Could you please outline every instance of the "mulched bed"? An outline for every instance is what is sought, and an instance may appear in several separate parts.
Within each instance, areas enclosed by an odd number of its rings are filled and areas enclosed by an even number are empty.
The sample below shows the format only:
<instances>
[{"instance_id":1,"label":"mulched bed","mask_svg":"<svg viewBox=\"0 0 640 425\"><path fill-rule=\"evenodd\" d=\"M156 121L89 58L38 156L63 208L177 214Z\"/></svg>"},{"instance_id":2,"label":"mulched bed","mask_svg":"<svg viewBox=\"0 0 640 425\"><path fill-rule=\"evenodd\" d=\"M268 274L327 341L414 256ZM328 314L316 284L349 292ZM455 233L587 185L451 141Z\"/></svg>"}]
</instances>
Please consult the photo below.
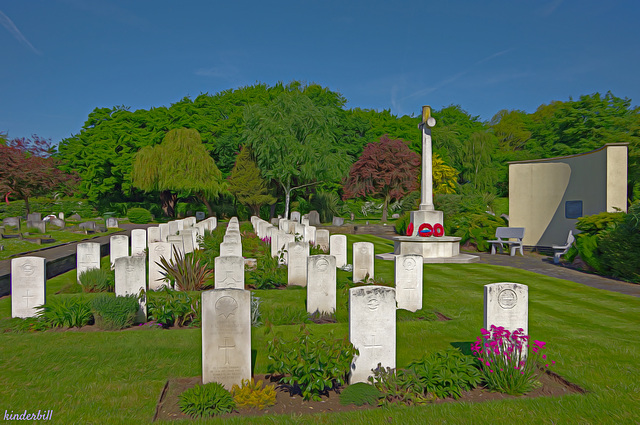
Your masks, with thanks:
<instances>
[{"instance_id":1,"label":"mulched bed","mask_svg":"<svg viewBox=\"0 0 640 425\"><path fill-rule=\"evenodd\" d=\"M379 407L371 406L340 405L339 394L330 391L329 396L323 396L321 401L304 401L300 395L290 395L287 388L277 388L277 404L264 410L241 408L231 413L219 417L254 416L268 414L310 414L326 412L339 412L374 409ZM513 396L489 391L483 388L477 388L473 390L464 392L461 398L457 400L450 398L435 401L434 403L463 402L480 402L507 399L543 397L557 397L574 393L584 394L586 391L576 385L569 382L560 376L547 370L540 378L541 386L526 395L520 396ZM201 383L201 377L194 377L190 378L177 378L168 380L161 393L153 420L167 420L190 419L190 417L182 413L178 405L178 397L183 391ZM268 383L270 380L268 375L255 375L254 380L261 380Z\"/></svg>"}]
</instances>

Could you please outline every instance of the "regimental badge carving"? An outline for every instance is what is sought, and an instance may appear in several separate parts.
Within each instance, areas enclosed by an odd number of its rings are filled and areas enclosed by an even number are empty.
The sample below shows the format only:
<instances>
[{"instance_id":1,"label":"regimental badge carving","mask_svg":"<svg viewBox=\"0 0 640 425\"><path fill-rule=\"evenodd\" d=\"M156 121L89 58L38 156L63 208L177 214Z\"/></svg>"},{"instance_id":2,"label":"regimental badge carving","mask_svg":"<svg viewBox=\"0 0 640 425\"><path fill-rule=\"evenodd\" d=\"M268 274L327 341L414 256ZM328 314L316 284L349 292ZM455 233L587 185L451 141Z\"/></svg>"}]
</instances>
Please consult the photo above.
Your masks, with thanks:
<instances>
[{"instance_id":1,"label":"regimental badge carving","mask_svg":"<svg viewBox=\"0 0 640 425\"><path fill-rule=\"evenodd\" d=\"M329 267L329 263L326 259L322 258L323 259L318 260L317 264L317 268L319 272L326 272Z\"/></svg>"},{"instance_id":2,"label":"regimental badge carving","mask_svg":"<svg viewBox=\"0 0 640 425\"><path fill-rule=\"evenodd\" d=\"M378 309L379 307L380 302L378 298L374 296L372 296L368 299L367 304L367 306L369 310L374 311Z\"/></svg>"},{"instance_id":3,"label":"regimental badge carving","mask_svg":"<svg viewBox=\"0 0 640 425\"><path fill-rule=\"evenodd\" d=\"M223 296L216 302L215 307L217 312L219 316L223 316L226 319L228 319L230 315L234 314L238 307L237 301L230 296Z\"/></svg>"},{"instance_id":4,"label":"regimental badge carving","mask_svg":"<svg viewBox=\"0 0 640 425\"><path fill-rule=\"evenodd\" d=\"M403 262L403 266L406 271L411 271L416 267L416 263L415 259L411 258L405 258Z\"/></svg>"},{"instance_id":5,"label":"regimental badge carving","mask_svg":"<svg viewBox=\"0 0 640 425\"><path fill-rule=\"evenodd\" d=\"M24 276L29 276L33 275L35 271L35 267L29 262L26 262L21 266Z\"/></svg>"},{"instance_id":6,"label":"regimental badge carving","mask_svg":"<svg viewBox=\"0 0 640 425\"><path fill-rule=\"evenodd\" d=\"M499 293L498 298L498 304L504 309L511 309L516 305L517 301L517 296L516 292L510 289L505 289Z\"/></svg>"}]
</instances>

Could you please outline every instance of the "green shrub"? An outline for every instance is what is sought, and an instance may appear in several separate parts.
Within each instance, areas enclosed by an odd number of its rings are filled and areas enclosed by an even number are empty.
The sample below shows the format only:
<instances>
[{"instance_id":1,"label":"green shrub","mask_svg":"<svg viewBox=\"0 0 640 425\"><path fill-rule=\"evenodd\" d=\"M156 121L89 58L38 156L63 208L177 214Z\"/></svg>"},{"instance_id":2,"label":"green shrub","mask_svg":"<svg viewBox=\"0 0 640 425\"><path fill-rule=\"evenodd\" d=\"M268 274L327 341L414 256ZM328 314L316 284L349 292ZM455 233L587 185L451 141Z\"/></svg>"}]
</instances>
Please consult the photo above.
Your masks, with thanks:
<instances>
[{"instance_id":1,"label":"green shrub","mask_svg":"<svg viewBox=\"0 0 640 425\"><path fill-rule=\"evenodd\" d=\"M179 407L183 413L192 417L207 417L232 412L235 407L235 403L231 393L224 388L220 383L214 382L202 385L197 385L183 392L179 397Z\"/></svg>"},{"instance_id":2,"label":"green shrub","mask_svg":"<svg viewBox=\"0 0 640 425\"><path fill-rule=\"evenodd\" d=\"M374 386L366 383L355 383L345 388L340 394L340 404L345 405L353 404L357 406L370 405L377 405L379 400L382 396L381 391Z\"/></svg>"},{"instance_id":3,"label":"green shrub","mask_svg":"<svg viewBox=\"0 0 640 425\"><path fill-rule=\"evenodd\" d=\"M89 301L77 296L60 296L52 298L45 304L36 308L37 311L36 316L40 318L52 327L81 327L89 324L93 321L93 317L90 306Z\"/></svg>"},{"instance_id":4,"label":"green shrub","mask_svg":"<svg viewBox=\"0 0 640 425\"><path fill-rule=\"evenodd\" d=\"M83 292L114 292L115 288L115 272L109 269L90 269L81 272L79 278Z\"/></svg>"},{"instance_id":5,"label":"green shrub","mask_svg":"<svg viewBox=\"0 0 640 425\"><path fill-rule=\"evenodd\" d=\"M268 372L277 375L283 375L280 382L291 386L293 390L299 390L305 400L320 400L321 395L327 394L329 390L336 389L345 383L354 355L358 354L358 350L350 343L346 337L342 339L332 339L333 333L329 333L329 338L313 337L303 324L300 329L300 334L291 341L284 340L277 336L272 340L268 342Z\"/></svg>"},{"instance_id":6,"label":"green shrub","mask_svg":"<svg viewBox=\"0 0 640 425\"><path fill-rule=\"evenodd\" d=\"M200 323L201 314L199 297L193 298L186 292L176 291L164 286L162 290L157 292L149 292L147 308L149 320L153 320L159 323L166 328L174 325L183 326L191 324L195 325Z\"/></svg>"},{"instance_id":7,"label":"green shrub","mask_svg":"<svg viewBox=\"0 0 640 425\"><path fill-rule=\"evenodd\" d=\"M311 203L314 209L318 211L320 217L320 221L324 223L331 222L333 216L338 216L343 211L341 198L334 192L328 192L318 191L313 198Z\"/></svg>"},{"instance_id":8,"label":"green shrub","mask_svg":"<svg viewBox=\"0 0 640 425\"><path fill-rule=\"evenodd\" d=\"M576 244L577 252L585 263L596 271L596 272L601 274L606 272L606 268L601 258L601 253L598 247L599 235L591 235L587 233L576 235Z\"/></svg>"},{"instance_id":9,"label":"green shrub","mask_svg":"<svg viewBox=\"0 0 640 425\"><path fill-rule=\"evenodd\" d=\"M576 225L576 228L582 232L591 235L597 235L605 231L611 230L618 224L623 222L625 218L625 213L619 212L614 213L606 212L578 218Z\"/></svg>"},{"instance_id":10,"label":"green shrub","mask_svg":"<svg viewBox=\"0 0 640 425\"><path fill-rule=\"evenodd\" d=\"M601 236L599 244L602 259L613 276L640 284L640 202L637 202L629 207L628 213L624 215L624 219L611 231Z\"/></svg>"},{"instance_id":11,"label":"green shrub","mask_svg":"<svg viewBox=\"0 0 640 425\"><path fill-rule=\"evenodd\" d=\"M153 218L151 213L147 210L143 208L132 208L128 210L127 215L131 223L140 224L146 224L151 222Z\"/></svg>"},{"instance_id":12,"label":"green shrub","mask_svg":"<svg viewBox=\"0 0 640 425\"><path fill-rule=\"evenodd\" d=\"M238 385L233 385L231 392L237 406L244 407L254 407L261 410L269 406L276 404L276 391L273 385L263 385L261 380L254 382L253 377L249 380L242 380L240 388Z\"/></svg>"},{"instance_id":13,"label":"green shrub","mask_svg":"<svg viewBox=\"0 0 640 425\"><path fill-rule=\"evenodd\" d=\"M0 333L18 333L42 331L46 330L50 328L50 324L45 321L41 318L35 317L19 318L4 318L0 319Z\"/></svg>"},{"instance_id":14,"label":"green shrub","mask_svg":"<svg viewBox=\"0 0 640 425\"><path fill-rule=\"evenodd\" d=\"M410 222L410 212L405 212L402 216L395 221L395 230L397 234L405 236Z\"/></svg>"},{"instance_id":15,"label":"green shrub","mask_svg":"<svg viewBox=\"0 0 640 425\"><path fill-rule=\"evenodd\" d=\"M139 309L139 304L138 297L134 295L122 296L116 296L109 294L102 294L93 299L91 305L94 315L96 324L100 329L107 330L120 330L132 326L135 322L136 317Z\"/></svg>"},{"instance_id":16,"label":"green shrub","mask_svg":"<svg viewBox=\"0 0 640 425\"><path fill-rule=\"evenodd\" d=\"M248 282L253 285L256 289L272 289L288 285L288 278L286 266L279 264L278 258L271 256L269 245L265 242L260 241L256 269L248 272L247 273Z\"/></svg>"},{"instance_id":17,"label":"green shrub","mask_svg":"<svg viewBox=\"0 0 640 425\"><path fill-rule=\"evenodd\" d=\"M162 270L165 274L168 283L175 283L175 288L184 291L199 291L211 285L210 281L213 277L213 271L207 268L207 264L199 256L197 252L187 253L186 255L179 251L173 246L173 257L169 262L165 257L161 257L159 265Z\"/></svg>"}]
</instances>

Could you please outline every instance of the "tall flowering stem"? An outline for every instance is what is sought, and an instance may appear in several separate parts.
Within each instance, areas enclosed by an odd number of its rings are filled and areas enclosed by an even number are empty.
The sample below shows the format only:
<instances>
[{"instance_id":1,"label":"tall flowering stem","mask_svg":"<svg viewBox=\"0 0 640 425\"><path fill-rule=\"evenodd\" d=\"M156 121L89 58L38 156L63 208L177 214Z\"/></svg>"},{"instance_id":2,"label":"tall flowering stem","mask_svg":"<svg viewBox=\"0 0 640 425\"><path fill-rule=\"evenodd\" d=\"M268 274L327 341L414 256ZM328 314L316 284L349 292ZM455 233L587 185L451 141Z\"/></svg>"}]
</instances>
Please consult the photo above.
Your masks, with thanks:
<instances>
[{"instance_id":1,"label":"tall flowering stem","mask_svg":"<svg viewBox=\"0 0 640 425\"><path fill-rule=\"evenodd\" d=\"M543 352L545 348L545 342L534 340L532 346L529 342L529 336L524 334L521 328L511 332L503 327L497 327L492 325L490 330L482 329L481 334L471 348L483 373L486 386L491 390L514 395L526 394L538 385L539 371L536 364L544 364L549 368L549 362L544 360L548 358Z\"/></svg>"}]
</instances>

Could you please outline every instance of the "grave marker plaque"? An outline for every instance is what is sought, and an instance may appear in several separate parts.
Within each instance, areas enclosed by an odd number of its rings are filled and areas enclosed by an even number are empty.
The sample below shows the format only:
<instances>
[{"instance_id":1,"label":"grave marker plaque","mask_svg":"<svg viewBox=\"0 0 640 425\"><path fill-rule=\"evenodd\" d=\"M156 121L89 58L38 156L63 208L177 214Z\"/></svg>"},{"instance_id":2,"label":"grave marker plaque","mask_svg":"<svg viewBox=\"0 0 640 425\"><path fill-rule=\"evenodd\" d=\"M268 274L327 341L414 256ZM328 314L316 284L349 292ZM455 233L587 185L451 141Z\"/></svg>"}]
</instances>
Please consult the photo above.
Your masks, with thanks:
<instances>
[{"instance_id":1,"label":"grave marker plaque","mask_svg":"<svg viewBox=\"0 0 640 425\"><path fill-rule=\"evenodd\" d=\"M370 242L357 242L353 244L353 282L359 282L364 281L367 276L373 280L374 274L374 245Z\"/></svg>"},{"instance_id":2,"label":"grave marker plaque","mask_svg":"<svg viewBox=\"0 0 640 425\"><path fill-rule=\"evenodd\" d=\"M336 260L334 256L328 255L314 255L308 257L307 292L307 312L311 314L317 313L324 314L330 314L335 312L336 308Z\"/></svg>"},{"instance_id":3,"label":"grave marker plaque","mask_svg":"<svg viewBox=\"0 0 640 425\"><path fill-rule=\"evenodd\" d=\"M11 260L11 305L12 317L24 318L37 316L35 307L45 304L46 300L46 262L45 258L28 256L24 257L15 258Z\"/></svg>"},{"instance_id":4,"label":"grave marker plaque","mask_svg":"<svg viewBox=\"0 0 640 425\"><path fill-rule=\"evenodd\" d=\"M142 292L143 296L139 300L139 309L136 318L136 323L145 323L147 318L146 297L146 258L139 256L137 257L120 257L115 260L115 296L121 296L132 295L139 296Z\"/></svg>"},{"instance_id":5,"label":"grave marker plaque","mask_svg":"<svg viewBox=\"0 0 640 425\"><path fill-rule=\"evenodd\" d=\"M397 304L397 308L408 310L414 312L422 308L423 266L423 257L419 255L410 254L406 255L397 255L395 259L395 280Z\"/></svg>"},{"instance_id":6,"label":"grave marker plaque","mask_svg":"<svg viewBox=\"0 0 640 425\"><path fill-rule=\"evenodd\" d=\"M523 284L504 282L498 283L488 284L484 286L484 328L490 330L491 325L501 326L512 332L519 328L523 329L525 335L528 335L528 286Z\"/></svg>"}]
</instances>

